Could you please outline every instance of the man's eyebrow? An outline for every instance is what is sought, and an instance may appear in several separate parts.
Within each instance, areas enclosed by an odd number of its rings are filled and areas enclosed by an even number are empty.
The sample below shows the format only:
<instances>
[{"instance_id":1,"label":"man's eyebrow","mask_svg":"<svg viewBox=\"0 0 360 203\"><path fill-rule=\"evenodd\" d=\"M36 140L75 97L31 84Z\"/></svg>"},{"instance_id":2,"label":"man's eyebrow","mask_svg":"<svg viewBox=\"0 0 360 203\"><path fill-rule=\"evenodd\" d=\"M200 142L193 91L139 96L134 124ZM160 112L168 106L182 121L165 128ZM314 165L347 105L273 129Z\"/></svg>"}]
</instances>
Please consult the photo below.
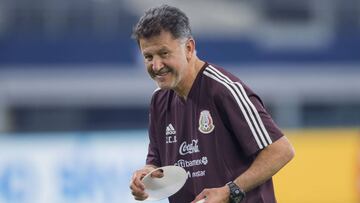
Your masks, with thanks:
<instances>
[{"instance_id":1,"label":"man's eyebrow","mask_svg":"<svg viewBox=\"0 0 360 203\"><path fill-rule=\"evenodd\" d=\"M171 50L166 47L162 47L157 51L160 52L167 51L168 52Z\"/></svg>"},{"instance_id":2,"label":"man's eyebrow","mask_svg":"<svg viewBox=\"0 0 360 203\"><path fill-rule=\"evenodd\" d=\"M161 47L161 48L155 51L143 51L142 54L145 55L151 55L153 53L158 53L166 51L167 52L171 52L169 51L171 50L166 47Z\"/></svg>"}]
</instances>

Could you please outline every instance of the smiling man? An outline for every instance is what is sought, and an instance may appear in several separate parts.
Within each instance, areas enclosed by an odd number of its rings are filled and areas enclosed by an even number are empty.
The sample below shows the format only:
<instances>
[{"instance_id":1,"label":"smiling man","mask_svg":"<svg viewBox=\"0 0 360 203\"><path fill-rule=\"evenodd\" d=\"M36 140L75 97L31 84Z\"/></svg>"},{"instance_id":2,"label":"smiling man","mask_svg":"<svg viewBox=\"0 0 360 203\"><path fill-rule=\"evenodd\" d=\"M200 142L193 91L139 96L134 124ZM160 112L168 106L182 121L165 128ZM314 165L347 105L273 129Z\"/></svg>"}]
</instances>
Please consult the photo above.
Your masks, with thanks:
<instances>
[{"instance_id":1,"label":"smiling man","mask_svg":"<svg viewBox=\"0 0 360 203\"><path fill-rule=\"evenodd\" d=\"M197 74L205 63L198 59L194 53L195 51L195 43L190 35L186 38L175 39L171 32L164 30L159 30L160 32L156 35L149 38L139 38L138 41L140 48L145 59L145 64L150 75L157 83L160 89L172 89L182 97L186 98L188 93Z\"/></svg>"},{"instance_id":2,"label":"smiling man","mask_svg":"<svg viewBox=\"0 0 360 203\"><path fill-rule=\"evenodd\" d=\"M189 178L181 190L169 198L170 203L178 203L195 202L203 199L207 202L216 203L236 203L240 202L255 203L276 203L271 177L276 173L294 157L294 149L267 112L260 98L239 79L222 68L199 59L196 54L195 41L192 36L188 17L180 9L166 5L162 5L146 11L135 27L133 34L144 57L145 65L150 76L157 84L159 88L154 92L150 106L149 127L149 134L150 142L145 166L134 173L130 183L131 192L136 200L145 200L148 196L144 189L144 184L140 181L145 175L155 168L168 165L177 165L183 167L187 172ZM153 174L161 178L162 173Z\"/></svg>"}]
</instances>

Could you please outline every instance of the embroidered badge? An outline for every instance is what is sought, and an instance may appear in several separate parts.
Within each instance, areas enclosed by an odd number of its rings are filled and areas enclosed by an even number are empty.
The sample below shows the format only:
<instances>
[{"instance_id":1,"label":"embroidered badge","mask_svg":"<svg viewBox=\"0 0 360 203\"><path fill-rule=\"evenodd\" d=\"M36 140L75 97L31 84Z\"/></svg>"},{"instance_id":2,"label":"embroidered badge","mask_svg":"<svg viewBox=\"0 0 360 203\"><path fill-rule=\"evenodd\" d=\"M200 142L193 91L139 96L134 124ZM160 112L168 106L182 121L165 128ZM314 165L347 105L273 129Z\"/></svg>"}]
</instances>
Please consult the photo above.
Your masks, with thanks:
<instances>
[{"instance_id":1,"label":"embroidered badge","mask_svg":"<svg viewBox=\"0 0 360 203\"><path fill-rule=\"evenodd\" d=\"M201 111L199 119L199 131L205 134L208 134L212 132L215 127L213 123L213 120L209 111L208 110L205 110Z\"/></svg>"}]
</instances>

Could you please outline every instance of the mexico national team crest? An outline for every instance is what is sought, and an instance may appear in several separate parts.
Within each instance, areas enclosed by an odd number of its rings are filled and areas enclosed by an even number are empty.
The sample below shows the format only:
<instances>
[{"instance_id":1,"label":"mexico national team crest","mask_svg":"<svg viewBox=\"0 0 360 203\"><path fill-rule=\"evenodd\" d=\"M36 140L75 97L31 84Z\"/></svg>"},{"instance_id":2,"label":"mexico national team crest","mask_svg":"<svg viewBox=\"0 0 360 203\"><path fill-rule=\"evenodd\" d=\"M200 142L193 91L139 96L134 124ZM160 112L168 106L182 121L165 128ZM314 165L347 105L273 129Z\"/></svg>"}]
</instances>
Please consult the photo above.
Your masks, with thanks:
<instances>
[{"instance_id":1,"label":"mexico national team crest","mask_svg":"<svg viewBox=\"0 0 360 203\"><path fill-rule=\"evenodd\" d=\"M212 132L215 127L213 121L213 120L209 111L208 110L205 110L201 111L199 119L199 131L205 134L208 134Z\"/></svg>"}]
</instances>

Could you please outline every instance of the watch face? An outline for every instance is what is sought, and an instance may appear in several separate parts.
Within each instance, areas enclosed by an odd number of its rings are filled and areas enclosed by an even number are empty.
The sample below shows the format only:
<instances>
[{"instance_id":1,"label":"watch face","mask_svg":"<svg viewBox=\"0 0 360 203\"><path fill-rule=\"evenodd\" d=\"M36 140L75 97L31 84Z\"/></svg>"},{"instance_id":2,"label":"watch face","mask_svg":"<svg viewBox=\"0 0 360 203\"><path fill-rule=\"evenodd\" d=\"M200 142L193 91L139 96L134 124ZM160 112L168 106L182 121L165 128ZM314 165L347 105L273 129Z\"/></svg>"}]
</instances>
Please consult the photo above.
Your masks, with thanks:
<instances>
[{"instance_id":1,"label":"watch face","mask_svg":"<svg viewBox=\"0 0 360 203\"><path fill-rule=\"evenodd\" d=\"M239 196L233 197L231 202L234 203L240 203L243 198L243 196L241 195Z\"/></svg>"},{"instance_id":2,"label":"watch face","mask_svg":"<svg viewBox=\"0 0 360 203\"><path fill-rule=\"evenodd\" d=\"M235 202L237 203L241 203L240 202L243 198L243 196L239 196L235 198Z\"/></svg>"},{"instance_id":3,"label":"watch face","mask_svg":"<svg viewBox=\"0 0 360 203\"><path fill-rule=\"evenodd\" d=\"M231 182L227 185L230 187L230 202L233 203L240 203L243 198L244 198L245 194L241 190L235 183Z\"/></svg>"}]
</instances>

